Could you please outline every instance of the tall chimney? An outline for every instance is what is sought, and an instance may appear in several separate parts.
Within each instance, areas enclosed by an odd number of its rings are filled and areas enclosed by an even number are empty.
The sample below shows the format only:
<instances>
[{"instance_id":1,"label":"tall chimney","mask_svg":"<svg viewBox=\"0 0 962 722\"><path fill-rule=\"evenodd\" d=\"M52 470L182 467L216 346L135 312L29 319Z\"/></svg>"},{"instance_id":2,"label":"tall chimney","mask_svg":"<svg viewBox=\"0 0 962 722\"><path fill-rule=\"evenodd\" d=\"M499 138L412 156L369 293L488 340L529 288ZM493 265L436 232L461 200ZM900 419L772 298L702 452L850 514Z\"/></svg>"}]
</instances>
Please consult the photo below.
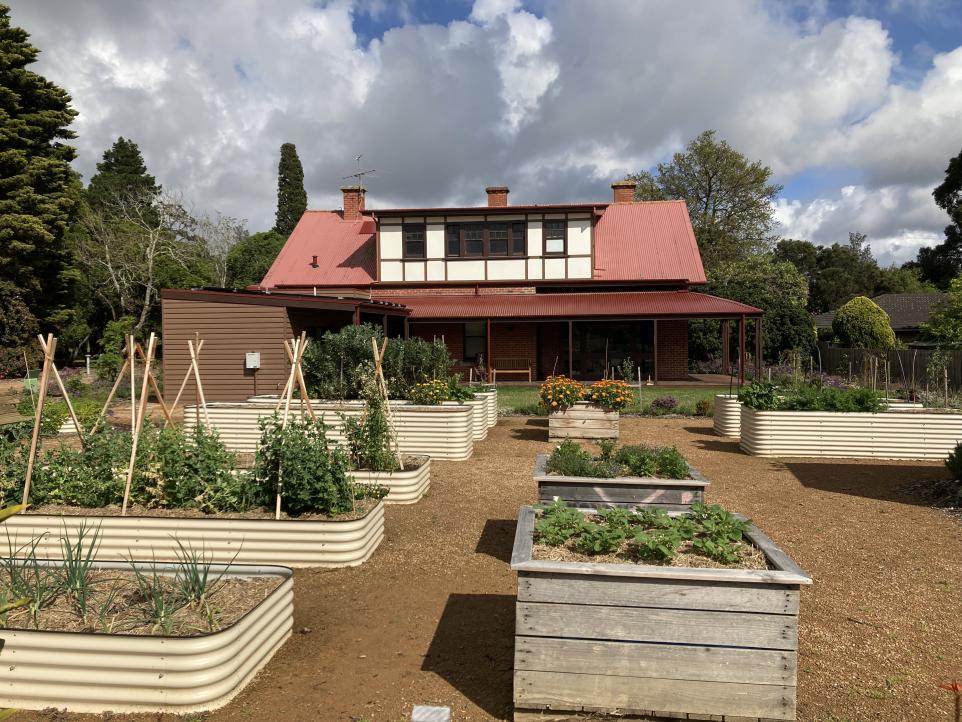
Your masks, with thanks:
<instances>
[{"instance_id":1,"label":"tall chimney","mask_svg":"<svg viewBox=\"0 0 962 722\"><path fill-rule=\"evenodd\" d=\"M343 214L344 220L356 221L361 219L363 211L365 207L365 197L366 189L360 185L354 186L344 186L340 188L343 194Z\"/></svg>"},{"instance_id":2,"label":"tall chimney","mask_svg":"<svg viewBox=\"0 0 962 722\"><path fill-rule=\"evenodd\" d=\"M633 180L627 180L616 181L611 184L613 191L613 203L631 203L634 199L634 195L637 183Z\"/></svg>"},{"instance_id":3,"label":"tall chimney","mask_svg":"<svg viewBox=\"0 0 962 722\"><path fill-rule=\"evenodd\" d=\"M505 186L493 186L485 188L486 190L488 201L488 207L506 207L508 204L507 200L508 198L509 188Z\"/></svg>"}]
</instances>

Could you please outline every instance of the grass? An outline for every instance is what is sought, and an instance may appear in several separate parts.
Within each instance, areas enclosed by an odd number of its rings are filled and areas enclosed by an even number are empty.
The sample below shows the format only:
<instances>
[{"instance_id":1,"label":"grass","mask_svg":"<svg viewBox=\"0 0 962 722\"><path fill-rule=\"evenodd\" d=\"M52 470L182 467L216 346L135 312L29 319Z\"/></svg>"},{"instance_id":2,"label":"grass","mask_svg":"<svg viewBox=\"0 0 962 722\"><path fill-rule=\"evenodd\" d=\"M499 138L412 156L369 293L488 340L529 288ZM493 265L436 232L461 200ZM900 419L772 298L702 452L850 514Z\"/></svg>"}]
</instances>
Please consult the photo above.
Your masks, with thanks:
<instances>
[{"instance_id":1,"label":"grass","mask_svg":"<svg viewBox=\"0 0 962 722\"><path fill-rule=\"evenodd\" d=\"M700 400L705 399L713 403L713 399L716 394L728 392L727 388L690 386L652 386L642 388L640 399L636 397L635 402L623 413L636 414L642 413L651 414L650 403L657 397L670 395L678 401L679 405L674 413L693 415L696 403ZM504 412L526 415L546 415L546 411L540 407L537 385L497 385L499 409Z\"/></svg>"}]
</instances>

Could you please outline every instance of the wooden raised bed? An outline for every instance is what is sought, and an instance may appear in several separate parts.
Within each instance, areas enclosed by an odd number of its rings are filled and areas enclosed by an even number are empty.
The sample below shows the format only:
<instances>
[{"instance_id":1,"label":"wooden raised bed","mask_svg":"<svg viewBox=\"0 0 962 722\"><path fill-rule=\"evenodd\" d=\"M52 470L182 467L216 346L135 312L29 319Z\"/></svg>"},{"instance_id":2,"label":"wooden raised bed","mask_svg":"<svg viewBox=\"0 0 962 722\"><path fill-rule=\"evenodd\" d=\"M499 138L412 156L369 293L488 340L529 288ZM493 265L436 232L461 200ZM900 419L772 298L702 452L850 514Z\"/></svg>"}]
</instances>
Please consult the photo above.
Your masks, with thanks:
<instances>
[{"instance_id":1,"label":"wooden raised bed","mask_svg":"<svg viewBox=\"0 0 962 722\"><path fill-rule=\"evenodd\" d=\"M36 710L54 708L83 713L196 712L220 708L241 691L291 635L293 619L293 572L285 567L232 565L225 572L225 576L247 577L269 575L282 579L279 586L237 622L223 630L191 637L180 637L3 629L0 635L5 642L2 653L4 662L0 669L0 706ZM96 562L93 569L130 570L131 563ZM177 565L158 565L158 571L174 574ZM219 564L211 569L217 575L225 568ZM152 565L134 562L134 566L149 569Z\"/></svg>"},{"instance_id":2,"label":"wooden raised bed","mask_svg":"<svg viewBox=\"0 0 962 722\"><path fill-rule=\"evenodd\" d=\"M743 406L741 410L741 449L750 455L761 456L944 460L962 438L962 413L949 413L907 409L875 413L857 412L781 411L760 411Z\"/></svg>"},{"instance_id":3,"label":"wooden raised bed","mask_svg":"<svg viewBox=\"0 0 962 722\"><path fill-rule=\"evenodd\" d=\"M748 537L767 557L773 570L717 569L541 561L532 559L535 512L531 506L521 508L510 565L518 574L514 677L515 720L529 720L546 711L589 712L688 719L795 720L799 587L811 583L811 578L754 526Z\"/></svg>"},{"instance_id":4,"label":"wooden raised bed","mask_svg":"<svg viewBox=\"0 0 962 722\"><path fill-rule=\"evenodd\" d=\"M583 508L596 508L616 506L633 507L637 506L658 507L668 511L687 511L692 503L704 502L705 489L710 483L695 468L689 465L689 479L668 479L652 477L626 477L604 478L564 476L549 474L544 471L549 455L539 454L536 458L533 474L534 479L538 486L539 503L548 504L557 498L564 500L568 505Z\"/></svg>"},{"instance_id":5,"label":"wooden raised bed","mask_svg":"<svg viewBox=\"0 0 962 722\"><path fill-rule=\"evenodd\" d=\"M75 539L80 527L99 529L100 541L96 556L99 560L120 561L132 558L177 561L178 542L204 552L210 561L221 563L281 564L294 567L343 567L360 565L371 556L384 537L384 501L373 506L363 517L351 520L247 519L202 517L60 515L23 513L10 518L4 524L3 529L14 549L37 538L37 558L58 558L62 556L60 539L66 531Z\"/></svg>"},{"instance_id":6,"label":"wooden raised bed","mask_svg":"<svg viewBox=\"0 0 962 722\"><path fill-rule=\"evenodd\" d=\"M617 439L619 435L619 422L620 414L616 411L607 411L600 407L586 402L580 401L564 411L554 411L549 414L549 440L570 438L575 439Z\"/></svg>"},{"instance_id":7,"label":"wooden raised bed","mask_svg":"<svg viewBox=\"0 0 962 722\"><path fill-rule=\"evenodd\" d=\"M353 470L348 473L355 483L370 485L374 484L387 487L390 491L384 499L385 503L404 504L411 504L416 502L428 491L430 484L430 457L423 456L413 458L419 463L416 468L390 472L380 472L364 470Z\"/></svg>"}]
</instances>

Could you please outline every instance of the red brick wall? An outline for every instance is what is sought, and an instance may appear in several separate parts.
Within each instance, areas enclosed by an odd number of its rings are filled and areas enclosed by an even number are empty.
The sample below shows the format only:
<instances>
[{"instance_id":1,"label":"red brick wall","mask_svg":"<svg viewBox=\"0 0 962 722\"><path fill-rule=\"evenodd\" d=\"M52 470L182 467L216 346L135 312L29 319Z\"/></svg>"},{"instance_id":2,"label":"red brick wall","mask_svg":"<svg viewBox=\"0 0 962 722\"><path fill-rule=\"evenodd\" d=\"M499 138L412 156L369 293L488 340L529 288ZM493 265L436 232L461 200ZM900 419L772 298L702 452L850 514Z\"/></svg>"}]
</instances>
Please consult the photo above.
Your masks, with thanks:
<instances>
[{"instance_id":1,"label":"red brick wall","mask_svg":"<svg viewBox=\"0 0 962 722\"><path fill-rule=\"evenodd\" d=\"M551 374L553 369L559 374L568 375L569 371L567 346L568 338L568 324L564 322L550 322L542 325L541 335L541 344L539 364L539 377L543 378Z\"/></svg>"},{"instance_id":2,"label":"red brick wall","mask_svg":"<svg viewBox=\"0 0 962 722\"><path fill-rule=\"evenodd\" d=\"M463 325L458 323L411 323L409 327L411 336L419 337L431 341L435 338L443 338L456 364L464 365L462 361L463 351Z\"/></svg>"},{"instance_id":3,"label":"red brick wall","mask_svg":"<svg viewBox=\"0 0 962 722\"><path fill-rule=\"evenodd\" d=\"M491 350L492 360L503 359L523 359L529 363L533 372L536 372L537 358L536 323L492 323L491 340ZM508 374L505 379L521 379L519 374Z\"/></svg>"},{"instance_id":4,"label":"red brick wall","mask_svg":"<svg viewBox=\"0 0 962 722\"><path fill-rule=\"evenodd\" d=\"M658 381L671 380L684 380L688 378L688 325L686 320L657 321L656 339L656 364Z\"/></svg>"}]
</instances>

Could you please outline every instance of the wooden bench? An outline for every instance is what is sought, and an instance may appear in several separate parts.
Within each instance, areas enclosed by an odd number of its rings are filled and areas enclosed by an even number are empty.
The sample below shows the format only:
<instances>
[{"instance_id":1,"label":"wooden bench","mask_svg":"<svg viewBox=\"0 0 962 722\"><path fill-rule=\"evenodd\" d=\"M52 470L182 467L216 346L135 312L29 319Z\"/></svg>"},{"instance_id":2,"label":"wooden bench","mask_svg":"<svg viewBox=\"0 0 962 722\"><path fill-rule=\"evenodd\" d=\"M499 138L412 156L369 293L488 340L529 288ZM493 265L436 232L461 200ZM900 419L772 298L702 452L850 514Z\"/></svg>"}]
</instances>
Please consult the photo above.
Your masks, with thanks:
<instances>
[{"instance_id":1,"label":"wooden bench","mask_svg":"<svg viewBox=\"0 0 962 722\"><path fill-rule=\"evenodd\" d=\"M503 359L497 359L492 361L492 382L497 384L497 378L499 373L526 374L529 384L532 380L532 371L531 362L526 359L516 359L507 358Z\"/></svg>"}]
</instances>

